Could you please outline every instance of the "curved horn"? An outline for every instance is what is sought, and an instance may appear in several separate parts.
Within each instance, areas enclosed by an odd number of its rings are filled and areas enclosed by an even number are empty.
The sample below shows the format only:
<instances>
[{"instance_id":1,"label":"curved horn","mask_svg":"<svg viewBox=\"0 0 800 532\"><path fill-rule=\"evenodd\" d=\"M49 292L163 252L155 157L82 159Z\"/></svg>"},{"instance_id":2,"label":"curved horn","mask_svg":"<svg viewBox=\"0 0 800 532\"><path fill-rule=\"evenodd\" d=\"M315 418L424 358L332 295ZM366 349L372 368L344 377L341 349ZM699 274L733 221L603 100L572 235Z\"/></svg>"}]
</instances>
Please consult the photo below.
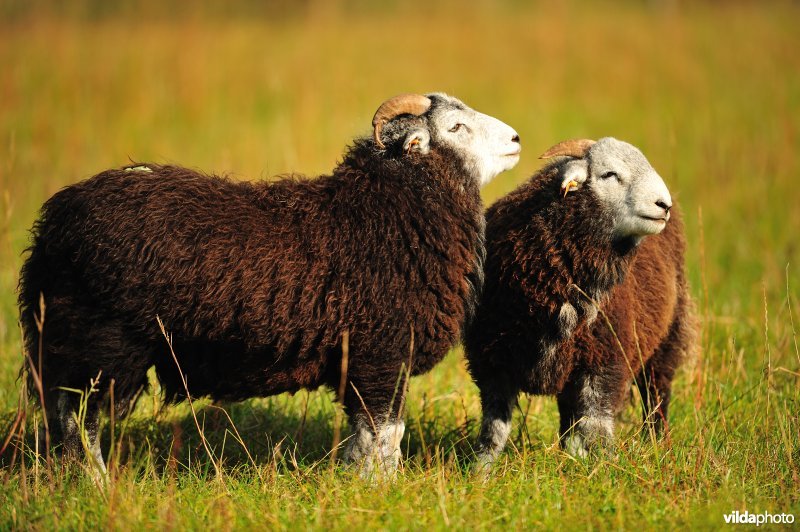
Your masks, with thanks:
<instances>
[{"instance_id":1,"label":"curved horn","mask_svg":"<svg viewBox=\"0 0 800 532\"><path fill-rule=\"evenodd\" d=\"M375 141L379 148L384 149L385 147L380 138L382 127L389 121L402 114L407 114L420 115L426 112L430 107L432 103L428 97L418 94L406 93L394 97L382 103L376 112L373 118L372 123L374 130L373 135Z\"/></svg>"},{"instance_id":2,"label":"curved horn","mask_svg":"<svg viewBox=\"0 0 800 532\"><path fill-rule=\"evenodd\" d=\"M596 141L588 139L571 139L557 144L550 148L539 157L541 159L545 159L560 156L570 156L580 158L584 157L589 149Z\"/></svg>"}]
</instances>

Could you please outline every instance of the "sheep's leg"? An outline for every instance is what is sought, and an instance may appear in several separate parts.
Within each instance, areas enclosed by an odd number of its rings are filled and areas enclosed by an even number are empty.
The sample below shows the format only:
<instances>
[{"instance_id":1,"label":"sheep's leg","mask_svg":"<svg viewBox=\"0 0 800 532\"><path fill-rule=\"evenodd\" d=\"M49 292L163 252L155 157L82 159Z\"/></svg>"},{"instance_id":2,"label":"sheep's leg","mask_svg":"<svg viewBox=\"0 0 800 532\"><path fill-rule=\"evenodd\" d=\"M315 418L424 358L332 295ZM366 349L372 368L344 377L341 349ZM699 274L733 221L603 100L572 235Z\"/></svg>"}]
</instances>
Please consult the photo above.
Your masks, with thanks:
<instances>
[{"instance_id":1,"label":"sheep's leg","mask_svg":"<svg viewBox=\"0 0 800 532\"><path fill-rule=\"evenodd\" d=\"M56 409L56 413L59 424L62 444L62 453L65 459L75 460L79 459L83 450L80 437L80 429L78 423L78 408L77 401L70 396L71 392L61 391L58 395Z\"/></svg>"},{"instance_id":2,"label":"sheep's leg","mask_svg":"<svg viewBox=\"0 0 800 532\"><path fill-rule=\"evenodd\" d=\"M657 372L654 366L648 363L637 376L636 381L642 399L643 421L645 429L653 429L656 434L661 434L667 426L668 409L671 396L671 388L672 374L667 375L663 372Z\"/></svg>"},{"instance_id":3,"label":"sheep's leg","mask_svg":"<svg viewBox=\"0 0 800 532\"><path fill-rule=\"evenodd\" d=\"M43 455L46 451L49 436L49 444L51 449L64 440L61 429L60 420L58 414L57 403L60 391L45 394L45 403L43 409L43 413L46 417L47 423L45 424L44 420L39 424L37 437L36 448L39 454Z\"/></svg>"},{"instance_id":4,"label":"sheep's leg","mask_svg":"<svg viewBox=\"0 0 800 532\"><path fill-rule=\"evenodd\" d=\"M688 296L684 293L674 320L667 336L637 376L636 381L643 403L643 421L646 429L652 428L658 435L668 430L668 412L671 396L672 381L676 369L694 341L695 330L693 328L687 302ZM644 434L650 434L648 429Z\"/></svg>"},{"instance_id":5,"label":"sheep's leg","mask_svg":"<svg viewBox=\"0 0 800 532\"><path fill-rule=\"evenodd\" d=\"M361 476L366 479L385 478L393 476L397 469L401 453L400 445L405 429L400 410L404 401L403 393L404 387L402 382L396 387L397 375L394 380L384 386L380 386L381 379L367 380L354 377L350 382L350 387L345 396L345 406L353 431L345 455L346 460L360 468Z\"/></svg>"},{"instance_id":6,"label":"sheep's leg","mask_svg":"<svg viewBox=\"0 0 800 532\"><path fill-rule=\"evenodd\" d=\"M480 389L482 412L482 421L477 446L477 467L481 469L488 469L505 447L511 428L511 422L513 407L516 402L519 390L507 384L489 383L480 383Z\"/></svg>"},{"instance_id":7,"label":"sheep's leg","mask_svg":"<svg viewBox=\"0 0 800 532\"><path fill-rule=\"evenodd\" d=\"M65 460L88 462L91 472L98 478L105 475L106 467L101 450L100 414L113 396L117 419L126 414L138 389L146 383L146 373L152 359L142 354L147 352L146 346L124 336L124 322L107 318L97 308L76 303L70 296L60 298L54 298L48 308L42 355L43 365L41 372L47 393L44 408L48 417L48 426L53 447L60 443ZM54 352L50 342L62 345L59 353ZM74 390L85 390L83 394Z\"/></svg>"},{"instance_id":8,"label":"sheep's leg","mask_svg":"<svg viewBox=\"0 0 800 532\"><path fill-rule=\"evenodd\" d=\"M58 396L57 403L57 417L59 422L63 444L63 456L69 460L77 460L84 455L84 448L78 416L79 402L79 397L71 392L61 391ZM83 427L86 435L88 450L91 456L87 456L94 464L93 471L98 469L101 474L106 474L106 467L102 455L100 443L100 425L98 404L91 402L86 405L86 414Z\"/></svg>"},{"instance_id":9,"label":"sheep's leg","mask_svg":"<svg viewBox=\"0 0 800 532\"><path fill-rule=\"evenodd\" d=\"M357 416L353 426L353 434L347 449L346 458L351 462L359 465L361 476L366 479L392 477L397 469L401 453L400 446L405 427L404 422L400 419L377 421L366 419L362 416ZM376 426L371 426L374 421Z\"/></svg>"},{"instance_id":10,"label":"sheep's leg","mask_svg":"<svg viewBox=\"0 0 800 532\"><path fill-rule=\"evenodd\" d=\"M563 448L573 456L586 457L592 448L607 446L613 442L614 426L614 414L616 405L619 401L619 380L608 374L587 374L580 375L566 384L563 390L557 397L560 414L560 442Z\"/></svg>"}]
</instances>

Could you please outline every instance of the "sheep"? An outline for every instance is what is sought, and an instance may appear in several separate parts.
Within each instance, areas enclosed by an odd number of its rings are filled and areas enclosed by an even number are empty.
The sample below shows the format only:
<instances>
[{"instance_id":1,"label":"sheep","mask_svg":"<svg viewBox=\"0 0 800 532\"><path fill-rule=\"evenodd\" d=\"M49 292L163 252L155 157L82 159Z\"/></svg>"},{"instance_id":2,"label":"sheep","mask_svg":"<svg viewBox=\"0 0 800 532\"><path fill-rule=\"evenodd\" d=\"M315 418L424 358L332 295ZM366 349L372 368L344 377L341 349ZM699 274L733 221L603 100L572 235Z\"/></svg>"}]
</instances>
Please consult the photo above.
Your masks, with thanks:
<instances>
[{"instance_id":1,"label":"sheep","mask_svg":"<svg viewBox=\"0 0 800 532\"><path fill-rule=\"evenodd\" d=\"M126 416L147 381L146 372L154 366L167 400L177 402L189 395L234 401L326 386L343 390L343 405L354 432L345 455L365 476L396 471L404 426L400 411L404 400L405 376L428 372L461 337L464 324L471 318L482 280L484 217L479 187L518 162L520 149L519 135L509 126L443 93L400 95L383 103L374 116L372 137L356 138L332 173L312 180L293 175L274 182L238 182L180 167L143 163L106 171L54 194L43 206L20 277L19 303L33 390L39 375L50 428L68 456L80 458L83 451L76 419L79 397L63 388L83 390L99 375L87 402L85 423L90 455L104 469L99 442L99 413L108 407L112 384L116 417ZM343 376L343 335L349 335L347 370ZM157 318L171 337L174 359ZM41 340L35 323L45 320Z\"/></svg>"},{"instance_id":2,"label":"sheep","mask_svg":"<svg viewBox=\"0 0 800 532\"><path fill-rule=\"evenodd\" d=\"M487 209L485 285L476 314L464 337L469 370L480 391L483 418L476 448L478 470L489 466L503 449L509 436L512 409L520 392L556 396L560 415L560 444L570 455L586 456L592 448L608 447L613 437L614 415L623 407L626 391L634 379L643 397L644 422L660 433L666 425L673 375L694 342L693 312L683 264L685 246L682 223L664 182L636 147L613 138L565 141L548 150L541 158L562 157Z\"/></svg>"}]
</instances>

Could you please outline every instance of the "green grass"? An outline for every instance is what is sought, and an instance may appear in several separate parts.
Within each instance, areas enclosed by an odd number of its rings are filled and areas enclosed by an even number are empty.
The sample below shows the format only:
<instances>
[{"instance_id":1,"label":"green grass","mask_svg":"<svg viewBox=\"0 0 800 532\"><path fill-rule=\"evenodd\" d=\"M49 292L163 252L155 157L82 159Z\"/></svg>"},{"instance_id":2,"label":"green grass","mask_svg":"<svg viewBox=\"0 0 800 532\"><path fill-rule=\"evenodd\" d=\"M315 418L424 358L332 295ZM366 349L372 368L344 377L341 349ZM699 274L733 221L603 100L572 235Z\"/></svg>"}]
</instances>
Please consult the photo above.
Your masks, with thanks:
<instances>
[{"instance_id":1,"label":"green grass","mask_svg":"<svg viewBox=\"0 0 800 532\"><path fill-rule=\"evenodd\" d=\"M0 431L10 424L16 409L21 358L14 290L29 228L41 203L61 187L129 159L171 162L256 179L294 170L312 174L329 171L352 136L368 133L373 111L384 98L405 91L445 90L516 127L525 146L520 164L483 189L487 203L513 189L538 167L537 155L562 138L613 135L638 145L665 179L684 212L689 245L687 265L702 324L699 357L680 370L675 387L669 440L652 443L639 435L636 398L620 420L618 448L610 455L576 462L557 449L557 409L552 398L521 398L510 446L486 483L470 476L466 469L480 414L477 396L457 348L439 367L412 382L402 470L394 483L370 485L328 462L336 409L329 392L319 391L225 405L252 459L236 441L226 417L201 400L197 405L211 445L224 464L219 476L203 450L187 405L162 409L151 394L142 398L121 439L123 451L113 487L102 491L77 470L13 469L0 469L0 528L415 528L718 528L730 510L790 512L800 519L800 305L800 191L800 60L799 7L791 3L536 3L392 3L380 8L365 2L287 4L288 12L247 2L226 10L208 2L188 11L175 2L109 5L87 0L56 7L40 1L25 4L0 0L0 341ZM107 429L103 449L112 445Z\"/></svg>"}]
</instances>

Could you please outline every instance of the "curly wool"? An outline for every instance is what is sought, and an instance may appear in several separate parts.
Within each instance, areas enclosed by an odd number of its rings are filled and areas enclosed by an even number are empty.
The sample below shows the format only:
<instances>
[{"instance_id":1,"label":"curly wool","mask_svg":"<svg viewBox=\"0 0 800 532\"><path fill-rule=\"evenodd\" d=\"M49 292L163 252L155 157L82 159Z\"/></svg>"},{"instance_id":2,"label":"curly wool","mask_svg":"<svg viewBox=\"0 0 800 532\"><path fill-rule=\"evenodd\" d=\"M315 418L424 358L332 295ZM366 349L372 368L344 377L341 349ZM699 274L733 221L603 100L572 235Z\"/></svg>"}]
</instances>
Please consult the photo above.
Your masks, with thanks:
<instances>
[{"instance_id":1,"label":"curly wool","mask_svg":"<svg viewBox=\"0 0 800 532\"><path fill-rule=\"evenodd\" d=\"M429 371L458 340L479 291L484 224L478 186L454 154L439 146L426 156L404 153L395 146L380 152L369 139L358 139L332 174L309 180L294 175L273 183L237 182L175 166L143 165L152 171L110 170L59 192L46 202L33 230L33 243L21 274L19 302L28 352L38 351L38 335L35 323L40 292L46 303L41 373L49 402L56 387L84 388L102 370L98 401L106 399L112 378L118 410L124 415L138 390L146 384L146 370L154 365L167 397L177 401L185 395L180 376L156 321L157 315L166 326L192 395L235 400L327 385L338 389L343 331L350 333L348 384L345 405L349 414L362 410L352 388L356 387L369 409L389 409L403 362L408 362L413 333L412 374Z\"/></svg>"},{"instance_id":2,"label":"curly wool","mask_svg":"<svg viewBox=\"0 0 800 532\"><path fill-rule=\"evenodd\" d=\"M562 196L559 191L563 162L546 166L523 185L487 209L487 253L484 291L472 326L467 330L465 343L470 372L480 388L485 407L495 397L515 397L518 390L533 394L559 395L560 403L574 400L583 375L602 376L596 381L615 412L622 407L631 380L646 381L654 374L660 395L669 394L672 376L694 341L692 307L683 265L685 244L680 216L675 208L671 220L660 234L647 237L638 247L630 240L614 242L609 236L612 214L605 211L590 191ZM562 419L562 433L576 420ZM598 305L604 316L597 318ZM495 410L505 411L504 403ZM663 406L665 416L667 396Z\"/></svg>"}]
</instances>

